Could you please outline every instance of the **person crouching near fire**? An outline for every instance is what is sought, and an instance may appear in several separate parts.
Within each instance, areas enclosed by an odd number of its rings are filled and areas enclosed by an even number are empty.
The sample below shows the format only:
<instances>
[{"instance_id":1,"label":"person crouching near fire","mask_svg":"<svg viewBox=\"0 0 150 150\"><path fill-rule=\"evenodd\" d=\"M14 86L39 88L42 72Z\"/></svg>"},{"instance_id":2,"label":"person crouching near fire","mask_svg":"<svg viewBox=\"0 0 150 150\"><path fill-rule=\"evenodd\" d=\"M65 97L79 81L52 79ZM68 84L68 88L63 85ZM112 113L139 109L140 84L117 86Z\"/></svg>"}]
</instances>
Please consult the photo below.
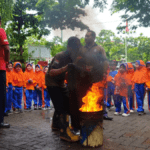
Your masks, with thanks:
<instances>
[{"instance_id":1,"label":"person crouching near fire","mask_svg":"<svg viewBox=\"0 0 150 150\"><path fill-rule=\"evenodd\" d=\"M138 106L138 110L137 108L138 115L141 115L145 114L143 107L144 102L145 88L145 84L148 80L148 76L146 67L144 61L140 60L137 60L135 64L136 70L132 79L132 80L135 84L134 88L136 96L137 104Z\"/></svg>"},{"instance_id":2,"label":"person crouching near fire","mask_svg":"<svg viewBox=\"0 0 150 150\"><path fill-rule=\"evenodd\" d=\"M117 95L116 98L116 113L115 111L114 115L121 115L121 104L123 101L124 110L124 114L123 112L122 116L126 117L130 115L130 113L128 101L128 81L127 77L126 66L125 64L121 64L117 75L116 75L114 79L115 83L115 95Z\"/></svg>"},{"instance_id":3,"label":"person crouching near fire","mask_svg":"<svg viewBox=\"0 0 150 150\"><path fill-rule=\"evenodd\" d=\"M31 110L31 106L33 97L33 94L35 82L35 77L33 69L32 64L28 63L27 62L26 67L24 74L25 82L25 86L24 90L26 98L26 104L25 109L27 110Z\"/></svg>"},{"instance_id":4,"label":"person crouching near fire","mask_svg":"<svg viewBox=\"0 0 150 150\"><path fill-rule=\"evenodd\" d=\"M42 109L42 75L43 77L42 66L38 64L36 65L35 66L35 75L34 73L35 77L35 89L33 93L34 106L34 110L37 110L37 105L38 107L38 109ZM37 98L39 98L39 102L38 103Z\"/></svg>"},{"instance_id":5,"label":"person crouching near fire","mask_svg":"<svg viewBox=\"0 0 150 150\"><path fill-rule=\"evenodd\" d=\"M20 62L15 62L14 65L12 77L13 93L13 106L15 110L15 113L22 113L22 105L21 107L23 93L24 81L24 75L22 70L22 66Z\"/></svg>"}]
</instances>

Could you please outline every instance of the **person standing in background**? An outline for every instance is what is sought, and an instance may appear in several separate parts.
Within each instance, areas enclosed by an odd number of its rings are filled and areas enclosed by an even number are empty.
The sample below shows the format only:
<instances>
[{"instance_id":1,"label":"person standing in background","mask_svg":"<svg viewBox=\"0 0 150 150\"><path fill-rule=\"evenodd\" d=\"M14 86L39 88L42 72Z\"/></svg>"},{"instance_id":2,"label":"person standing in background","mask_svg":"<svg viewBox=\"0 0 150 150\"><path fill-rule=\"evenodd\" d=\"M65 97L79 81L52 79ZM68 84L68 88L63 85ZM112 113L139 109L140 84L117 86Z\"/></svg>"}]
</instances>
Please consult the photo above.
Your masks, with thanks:
<instances>
[{"instance_id":1,"label":"person standing in background","mask_svg":"<svg viewBox=\"0 0 150 150\"><path fill-rule=\"evenodd\" d=\"M1 29L1 16L0 18L0 96L1 94L0 103L0 128L8 128L11 126L8 124L4 123L4 113L5 109L6 93L6 63L9 62L10 52L9 45L5 31L2 27Z\"/></svg>"},{"instance_id":2,"label":"person standing in background","mask_svg":"<svg viewBox=\"0 0 150 150\"><path fill-rule=\"evenodd\" d=\"M6 73L6 79L8 84L6 98L5 114L5 115L12 114L11 110L12 106L12 101L13 103L12 98L13 94L12 83L12 74L13 72L12 71L13 67L13 63L11 62L9 62L7 66Z\"/></svg>"}]
</instances>

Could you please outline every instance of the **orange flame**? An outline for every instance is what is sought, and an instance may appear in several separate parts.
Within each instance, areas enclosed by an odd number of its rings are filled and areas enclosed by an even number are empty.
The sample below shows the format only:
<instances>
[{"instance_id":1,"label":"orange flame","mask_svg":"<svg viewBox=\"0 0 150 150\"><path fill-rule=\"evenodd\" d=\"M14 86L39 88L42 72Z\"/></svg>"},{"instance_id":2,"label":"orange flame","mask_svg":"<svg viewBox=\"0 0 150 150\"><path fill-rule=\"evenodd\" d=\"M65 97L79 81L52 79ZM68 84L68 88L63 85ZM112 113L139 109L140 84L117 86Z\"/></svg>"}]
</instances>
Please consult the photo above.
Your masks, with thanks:
<instances>
[{"instance_id":1,"label":"orange flame","mask_svg":"<svg viewBox=\"0 0 150 150\"><path fill-rule=\"evenodd\" d=\"M103 91L99 90L103 88L100 88L101 82L97 82L99 83L94 83L92 86L87 92L86 96L82 98L82 102L84 103L80 109L78 109L82 112L93 112L102 111L103 109L103 107L101 103L103 99L104 93L103 95L104 91L102 90Z\"/></svg>"}]
</instances>

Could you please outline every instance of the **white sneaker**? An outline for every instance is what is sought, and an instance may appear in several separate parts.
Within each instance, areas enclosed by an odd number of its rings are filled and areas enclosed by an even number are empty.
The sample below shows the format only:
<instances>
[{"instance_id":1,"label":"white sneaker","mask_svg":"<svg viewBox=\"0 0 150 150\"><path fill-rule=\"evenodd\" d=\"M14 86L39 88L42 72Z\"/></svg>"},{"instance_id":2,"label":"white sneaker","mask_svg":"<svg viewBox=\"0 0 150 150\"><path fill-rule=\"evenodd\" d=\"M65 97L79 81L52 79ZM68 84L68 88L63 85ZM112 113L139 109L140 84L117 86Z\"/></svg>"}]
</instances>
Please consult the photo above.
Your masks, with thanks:
<instances>
[{"instance_id":1,"label":"white sneaker","mask_svg":"<svg viewBox=\"0 0 150 150\"><path fill-rule=\"evenodd\" d=\"M134 111L135 110L130 110L130 113L133 113Z\"/></svg>"},{"instance_id":2,"label":"white sneaker","mask_svg":"<svg viewBox=\"0 0 150 150\"><path fill-rule=\"evenodd\" d=\"M45 107L41 109L43 110L48 110L45 108Z\"/></svg>"},{"instance_id":3,"label":"white sneaker","mask_svg":"<svg viewBox=\"0 0 150 150\"><path fill-rule=\"evenodd\" d=\"M125 117L129 116L131 114L129 113L130 114L123 113L122 116Z\"/></svg>"},{"instance_id":4,"label":"white sneaker","mask_svg":"<svg viewBox=\"0 0 150 150\"><path fill-rule=\"evenodd\" d=\"M114 115L121 115L121 112L115 112Z\"/></svg>"}]
</instances>

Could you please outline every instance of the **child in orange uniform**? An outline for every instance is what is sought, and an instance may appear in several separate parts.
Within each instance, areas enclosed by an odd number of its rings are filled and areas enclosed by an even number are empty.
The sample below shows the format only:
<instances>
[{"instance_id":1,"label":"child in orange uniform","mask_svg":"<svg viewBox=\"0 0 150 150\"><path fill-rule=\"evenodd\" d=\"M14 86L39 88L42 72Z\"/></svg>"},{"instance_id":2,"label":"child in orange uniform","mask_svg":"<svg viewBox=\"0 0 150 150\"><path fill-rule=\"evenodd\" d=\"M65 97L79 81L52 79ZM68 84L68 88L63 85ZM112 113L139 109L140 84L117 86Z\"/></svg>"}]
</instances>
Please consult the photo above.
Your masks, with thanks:
<instances>
[{"instance_id":1,"label":"child in orange uniform","mask_svg":"<svg viewBox=\"0 0 150 150\"><path fill-rule=\"evenodd\" d=\"M13 106L15 109L15 113L17 113L22 112L21 107L22 97L23 93L24 79L24 75L22 71L22 66L20 62L15 62L14 65L12 77L13 93Z\"/></svg>"},{"instance_id":2,"label":"child in orange uniform","mask_svg":"<svg viewBox=\"0 0 150 150\"><path fill-rule=\"evenodd\" d=\"M5 113L11 114L9 113L11 113L12 101L13 92L12 87L12 75L13 71L12 73L13 66L12 62L9 62L7 66L6 73L6 77L7 89L6 98Z\"/></svg>"},{"instance_id":3,"label":"child in orange uniform","mask_svg":"<svg viewBox=\"0 0 150 150\"><path fill-rule=\"evenodd\" d=\"M35 67L35 75L34 73L35 77L35 89L33 93L34 107L35 111L37 109L37 105L40 110L42 107L42 80L43 74L41 65L37 64ZM37 97L38 99L40 101L37 101Z\"/></svg>"},{"instance_id":4,"label":"child in orange uniform","mask_svg":"<svg viewBox=\"0 0 150 150\"><path fill-rule=\"evenodd\" d=\"M115 83L115 95L117 95L116 98L116 112L113 114L118 115L122 114L121 113L121 102L123 102L124 110L124 114L123 112L122 116L126 117L130 115L130 113L128 101L128 82L126 68L126 64L121 64L119 70L118 74L116 75L114 79Z\"/></svg>"},{"instance_id":5,"label":"child in orange uniform","mask_svg":"<svg viewBox=\"0 0 150 150\"><path fill-rule=\"evenodd\" d=\"M42 87L44 91L42 92L44 92L43 97L44 95L43 99L44 97L44 103L45 107L44 105L44 111L46 109L50 109L50 96L48 92L47 87L45 84L45 74L47 73L48 69L47 65L45 68L44 66L43 72L44 72L43 76Z\"/></svg>"},{"instance_id":6,"label":"child in orange uniform","mask_svg":"<svg viewBox=\"0 0 150 150\"><path fill-rule=\"evenodd\" d=\"M144 111L143 106L144 102L145 88L145 84L148 80L147 70L145 66L145 63L141 60L137 60L135 64L136 70L133 76L132 80L135 84L134 88L136 96L138 108L137 111L139 115L141 115L145 114Z\"/></svg>"},{"instance_id":7,"label":"child in orange uniform","mask_svg":"<svg viewBox=\"0 0 150 150\"><path fill-rule=\"evenodd\" d=\"M133 84L135 83L132 82L132 78L134 74L134 68L132 64L130 63L128 63L126 64L127 68L126 66L127 70L127 77L129 82L128 89L128 98L129 102L130 112L134 112L134 94L132 88L134 85Z\"/></svg>"},{"instance_id":8,"label":"child in orange uniform","mask_svg":"<svg viewBox=\"0 0 150 150\"><path fill-rule=\"evenodd\" d=\"M147 71L148 77L148 81L146 83L146 88L148 96L148 109L150 112L150 62L149 60L146 64Z\"/></svg>"},{"instance_id":9,"label":"child in orange uniform","mask_svg":"<svg viewBox=\"0 0 150 150\"><path fill-rule=\"evenodd\" d=\"M35 82L35 78L34 74L35 76L32 66L32 64L28 63L26 65L26 69L24 74L25 82L25 88L26 86L25 90L26 102L26 110L31 110L31 106L33 97L33 94Z\"/></svg>"}]
</instances>

